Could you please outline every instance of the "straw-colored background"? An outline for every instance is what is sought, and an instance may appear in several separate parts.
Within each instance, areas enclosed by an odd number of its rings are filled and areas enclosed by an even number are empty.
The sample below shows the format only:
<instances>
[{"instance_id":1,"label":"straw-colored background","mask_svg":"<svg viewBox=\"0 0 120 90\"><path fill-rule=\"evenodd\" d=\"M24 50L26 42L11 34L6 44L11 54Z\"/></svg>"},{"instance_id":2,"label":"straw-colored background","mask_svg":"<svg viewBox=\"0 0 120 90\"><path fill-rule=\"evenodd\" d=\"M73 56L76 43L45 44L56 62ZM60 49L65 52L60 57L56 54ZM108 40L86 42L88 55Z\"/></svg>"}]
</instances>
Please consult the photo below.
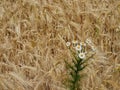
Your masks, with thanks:
<instances>
[{"instance_id":1,"label":"straw-colored background","mask_svg":"<svg viewBox=\"0 0 120 90\"><path fill-rule=\"evenodd\" d=\"M83 72L87 74L82 81L81 86L82 90L120 90L120 0L0 0L0 90L66 90L62 83L64 80L66 71L65 66L63 60L66 58L70 59L70 53L67 49L65 45L65 41L69 40L70 41L76 39L83 42L86 38L91 38L97 49L97 52L94 58L89 61L89 66Z\"/></svg>"}]
</instances>

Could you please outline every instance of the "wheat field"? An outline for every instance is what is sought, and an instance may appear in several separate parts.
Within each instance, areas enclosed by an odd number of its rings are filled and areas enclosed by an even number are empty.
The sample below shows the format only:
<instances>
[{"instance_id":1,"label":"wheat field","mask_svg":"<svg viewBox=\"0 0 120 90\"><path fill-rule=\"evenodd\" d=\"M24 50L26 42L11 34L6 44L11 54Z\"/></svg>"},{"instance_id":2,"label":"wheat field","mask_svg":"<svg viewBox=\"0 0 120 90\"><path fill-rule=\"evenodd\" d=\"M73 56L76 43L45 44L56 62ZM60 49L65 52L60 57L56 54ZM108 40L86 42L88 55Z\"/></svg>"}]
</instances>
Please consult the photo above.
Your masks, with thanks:
<instances>
[{"instance_id":1,"label":"wheat field","mask_svg":"<svg viewBox=\"0 0 120 90\"><path fill-rule=\"evenodd\" d=\"M67 90L63 84L63 82L66 76L66 70L64 60L66 57L69 61L71 58L70 53L66 46L66 41L70 41L75 40L84 41L88 38L92 40L97 50L95 57L89 60L89 64L85 70L84 69L85 76L82 81L80 86L82 90L120 90L120 0L0 0L0 90Z\"/></svg>"}]
</instances>

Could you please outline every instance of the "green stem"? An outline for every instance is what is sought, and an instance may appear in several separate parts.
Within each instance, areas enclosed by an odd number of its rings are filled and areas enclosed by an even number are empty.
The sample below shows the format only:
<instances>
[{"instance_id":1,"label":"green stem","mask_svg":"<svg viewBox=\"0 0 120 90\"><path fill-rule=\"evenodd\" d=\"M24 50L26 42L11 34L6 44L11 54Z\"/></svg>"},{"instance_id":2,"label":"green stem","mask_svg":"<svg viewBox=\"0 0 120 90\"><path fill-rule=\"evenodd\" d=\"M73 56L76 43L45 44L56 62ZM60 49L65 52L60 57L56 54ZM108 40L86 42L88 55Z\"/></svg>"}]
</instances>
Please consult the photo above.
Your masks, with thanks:
<instances>
[{"instance_id":1,"label":"green stem","mask_svg":"<svg viewBox=\"0 0 120 90\"><path fill-rule=\"evenodd\" d=\"M71 84L73 84L71 88L71 90L74 90L78 88L76 86L80 78L78 78L79 76L79 67L82 67L80 66L79 66L81 61L81 60L82 59L78 60L76 66L75 64L76 70L73 72L75 72L75 76L71 77L73 78L73 83Z\"/></svg>"}]
</instances>

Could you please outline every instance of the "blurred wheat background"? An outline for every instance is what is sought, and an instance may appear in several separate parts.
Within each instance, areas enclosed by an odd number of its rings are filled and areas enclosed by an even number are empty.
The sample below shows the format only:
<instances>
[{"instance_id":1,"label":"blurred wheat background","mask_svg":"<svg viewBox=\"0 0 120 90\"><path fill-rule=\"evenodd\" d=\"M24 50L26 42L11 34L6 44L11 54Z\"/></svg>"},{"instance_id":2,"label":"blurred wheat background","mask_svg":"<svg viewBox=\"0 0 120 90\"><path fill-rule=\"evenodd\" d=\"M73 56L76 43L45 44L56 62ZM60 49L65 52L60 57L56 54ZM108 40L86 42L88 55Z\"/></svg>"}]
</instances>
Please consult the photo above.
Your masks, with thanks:
<instances>
[{"instance_id":1,"label":"blurred wheat background","mask_svg":"<svg viewBox=\"0 0 120 90\"><path fill-rule=\"evenodd\" d=\"M0 90L66 90L63 84L62 84L64 80L66 71L64 63L64 58L70 59L70 53L65 44L66 41L71 41L75 39L80 41L84 41L85 39L90 38L93 42L97 48L97 52L93 59L89 60L89 65L84 71L86 74L81 83L82 90L120 90L120 0L0 0Z\"/></svg>"}]
</instances>

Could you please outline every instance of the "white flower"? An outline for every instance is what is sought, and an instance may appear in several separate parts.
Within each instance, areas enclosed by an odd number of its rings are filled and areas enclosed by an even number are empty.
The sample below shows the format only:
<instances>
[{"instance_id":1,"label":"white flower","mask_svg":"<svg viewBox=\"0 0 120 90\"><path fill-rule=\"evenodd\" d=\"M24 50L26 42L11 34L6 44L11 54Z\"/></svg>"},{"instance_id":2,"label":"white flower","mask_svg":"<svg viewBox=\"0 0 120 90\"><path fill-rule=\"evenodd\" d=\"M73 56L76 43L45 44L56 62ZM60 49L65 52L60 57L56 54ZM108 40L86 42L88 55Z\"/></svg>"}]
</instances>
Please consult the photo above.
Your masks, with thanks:
<instances>
[{"instance_id":1,"label":"white flower","mask_svg":"<svg viewBox=\"0 0 120 90\"><path fill-rule=\"evenodd\" d=\"M78 45L78 41L76 40L74 40L72 41L73 47L76 47Z\"/></svg>"},{"instance_id":2,"label":"white flower","mask_svg":"<svg viewBox=\"0 0 120 90\"><path fill-rule=\"evenodd\" d=\"M91 46L92 50L95 51L96 51L96 48L93 46Z\"/></svg>"},{"instance_id":3,"label":"white flower","mask_svg":"<svg viewBox=\"0 0 120 90\"><path fill-rule=\"evenodd\" d=\"M86 39L86 43L88 44L92 44L92 41L90 39Z\"/></svg>"},{"instance_id":4,"label":"white flower","mask_svg":"<svg viewBox=\"0 0 120 90\"><path fill-rule=\"evenodd\" d=\"M86 43L92 48L93 45L94 47L94 45L90 39L86 39Z\"/></svg>"},{"instance_id":5,"label":"white flower","mask_svg":"<svg viewBox=\"0 0 120 90\"><path fill-rule=\"evenodd\" d=\"M66 45L68 47L72 44L69 42L67 42Z\"/></svg>"},{"instance_id":6,"label":"white flower","mask_svg":"<svg viewBox=\"0 0 120 90\"><path fill-rule=\"evenodd\" d=\"M82 46L86 46L86 43L82 42L80 42L81 47Z\"/></svg>"},{"instance_id":7,"label":"white flower","mask_svg":"<svg viewBox=\"0 0 120 90\"><path fill-rule=\"evenodd\" d=\"M78 51L81 51L82 49L81 45L78 45L74 48Z\"/></svg>"},{"instance_id":8,"label":"white flower","mask_svg":"<svg viewBox=\"0 0 120 90\"><path fill-rule=\"evenodd\" d=\"M78 57L79 55L79 58L84 59L85 57L85 53L79 53Z\"/></svg>"}]
</instances>

